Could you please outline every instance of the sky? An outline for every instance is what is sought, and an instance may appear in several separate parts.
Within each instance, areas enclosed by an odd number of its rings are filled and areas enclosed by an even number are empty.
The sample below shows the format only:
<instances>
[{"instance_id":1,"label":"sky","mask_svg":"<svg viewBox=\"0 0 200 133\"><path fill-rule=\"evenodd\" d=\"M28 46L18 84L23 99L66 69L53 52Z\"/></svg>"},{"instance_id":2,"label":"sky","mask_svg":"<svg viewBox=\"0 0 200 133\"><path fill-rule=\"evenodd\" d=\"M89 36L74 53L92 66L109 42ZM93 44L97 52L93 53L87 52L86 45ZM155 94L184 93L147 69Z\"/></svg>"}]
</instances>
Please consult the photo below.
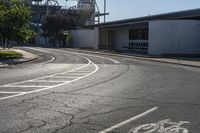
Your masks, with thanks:
<instances>
[{"instance_id":1,"label":"sky","mask_svg":"<svg viewBox=\"0 0 200 133\"><path fill-rule=\"evenodd\" d=\"M107 2L107 12L110 13L108 17L107 15L107 21L112 21L130 18L140 17L150 15L148 14L153 15L158 14L171 12L185 10L191 9L200 8L200 0L106 0ZM103 7L104 0L96 0L101 11L103 12L104 6ZM69 2L65 2L66 0L58 0L58 1L61 5L70 6L70 2L70 0L68 0Z\"/></svg>"}]
</instances>

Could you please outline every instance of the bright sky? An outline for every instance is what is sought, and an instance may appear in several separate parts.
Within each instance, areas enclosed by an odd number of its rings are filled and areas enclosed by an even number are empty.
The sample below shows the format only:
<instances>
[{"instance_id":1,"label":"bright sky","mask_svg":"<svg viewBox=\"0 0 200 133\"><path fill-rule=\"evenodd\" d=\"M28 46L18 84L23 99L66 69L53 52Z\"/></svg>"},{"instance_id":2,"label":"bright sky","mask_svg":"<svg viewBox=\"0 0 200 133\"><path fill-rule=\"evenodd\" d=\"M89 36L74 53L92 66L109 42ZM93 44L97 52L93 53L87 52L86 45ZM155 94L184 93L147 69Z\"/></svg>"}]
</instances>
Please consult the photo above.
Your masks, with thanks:
<instances>
[{"instance_id":1,"label":"bright sky","mask_svg":"<svg viewBox=\"0 0 200 133\"><path fill-rule=\"evenodd\" d=\"M200 8L200 0L107 0L107 12L111 13L109 14L111 15L107 16L107 21L111 21L123 19L139 17L143 16L147 16L149 13L150 15L157 14L171 12L176 11L185 10L189 9ZM103 4L104 0L97 0L97 2L101 11L103 12ZM60 4L64 5L68 5L71 3L69 2L65 2L66 0L58 0Z\"/></svg>"}]
</instances>

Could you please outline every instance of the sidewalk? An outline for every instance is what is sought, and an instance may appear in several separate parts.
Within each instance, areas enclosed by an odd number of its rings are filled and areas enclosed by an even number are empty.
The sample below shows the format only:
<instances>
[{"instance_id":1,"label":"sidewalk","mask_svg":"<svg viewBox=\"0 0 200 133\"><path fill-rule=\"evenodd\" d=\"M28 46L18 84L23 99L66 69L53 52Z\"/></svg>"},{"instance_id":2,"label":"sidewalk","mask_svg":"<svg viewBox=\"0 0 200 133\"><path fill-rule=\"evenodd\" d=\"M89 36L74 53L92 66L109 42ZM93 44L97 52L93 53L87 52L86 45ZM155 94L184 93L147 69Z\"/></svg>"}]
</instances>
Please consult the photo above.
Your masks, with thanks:
<instances>
[{"instance_id":1,"label":"sidewalk","mask_svg":"<svg viewBox=\"0 0 200 133\"><path fill-rule=\"evenodd\" d=\"M24 56L22 58L18 59L14 59L4 60L0 60L0 68L4 68L9 66L10 65L15 65L21 63L23 63L31 61L38 59L38 56L28 52L18 49L9 49L14 51L20 53Z\"/></svg>"},{"instance_id":2,"label":"sidewalk","mask_svg":"<svg viewBox=\"0 0 200 133\"><path fill-rule=\"evenodd\" d=\"M194 67L199 67L200 69L200 58L188 58L190 57L186 58L179 59L171 58L157 57L146 55L133 54L125 53L120 53L105 51L99 50L95 51L97 50L81 49L76 49L66 48L66 50L77 52L81 52L94 54L107 55L122 57L137 59L152 61L160 62L164 63L168 63L182 65Z\"/></svg>"}]
</instances>

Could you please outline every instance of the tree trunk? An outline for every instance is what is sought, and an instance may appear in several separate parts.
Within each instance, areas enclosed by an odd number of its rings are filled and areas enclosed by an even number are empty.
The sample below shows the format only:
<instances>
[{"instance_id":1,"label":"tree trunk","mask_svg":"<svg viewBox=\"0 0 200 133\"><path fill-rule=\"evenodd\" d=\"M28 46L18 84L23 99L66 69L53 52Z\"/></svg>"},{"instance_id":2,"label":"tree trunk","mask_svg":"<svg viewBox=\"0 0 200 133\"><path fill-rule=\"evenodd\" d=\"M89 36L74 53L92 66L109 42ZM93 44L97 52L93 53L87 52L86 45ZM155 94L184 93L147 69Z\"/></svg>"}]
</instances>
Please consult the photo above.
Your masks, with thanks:
<instances>
[{"instance_id":1,"label":"tree trunk","mask_svg":"<svg viewBox=\"0 0 200 133\"><path fill-rule=\"evenodd\" d=\"M6 40L7 39L3 38L2 43L3 48L5 51L6 45Z\"/></svg>"}]
</instances>

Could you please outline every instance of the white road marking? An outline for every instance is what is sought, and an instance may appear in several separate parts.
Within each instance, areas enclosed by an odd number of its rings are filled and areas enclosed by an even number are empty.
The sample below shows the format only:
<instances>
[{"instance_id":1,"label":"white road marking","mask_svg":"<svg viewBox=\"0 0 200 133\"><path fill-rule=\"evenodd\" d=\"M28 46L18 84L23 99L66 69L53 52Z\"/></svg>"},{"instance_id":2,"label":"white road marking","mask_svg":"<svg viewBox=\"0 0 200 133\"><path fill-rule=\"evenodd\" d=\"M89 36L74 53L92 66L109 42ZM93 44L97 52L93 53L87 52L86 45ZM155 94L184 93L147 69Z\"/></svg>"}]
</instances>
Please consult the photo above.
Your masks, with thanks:
<instances>
[{"instance_id":1,"label":"white road marking","mask_svg":"<svg viewBox=\"0 0 200 133\"><path fill-rule=\"evenodd\" d=\"M87 77L97 72L99 68L98 67L97 65L92 62L92 63L96 68L93 72L86 75L82 77L75 79L71 81L60 84L53 86L45 88L32 91L27 92L14 95L0 98L0 100L3 100L12 98L20 96L34 93L47 90L57 87L65 85L79 80Z\"/></svg>"},{"instance_id":2,"label":"white road marking","mask_svg":"<svg viewBox=\"0 0 200 133\"><path fill-rule=\"evenodd\" d=\"M0 94L15 94L22 93L26 93L24 92L14 92L4 91L0 91Z\"/></svg>"},{"instance_id":3,"label":"white road marking","mask_svg":"<svg viewBox=\"0 0 200 133\"><path fill-rule=\"evenodd\" d=\"M117 64L121 63L120 62L111 58L104 58L110 60Z\"/></svg>"},{"instance_id":4,"label":"white road marking","mask_svg":"<svg viewBox=\"0 0 200 133\"><path fill-rule=\"evenodd\" d=\"M0 98L0 100L3 100L12 98L20 96L34 93L47 90L57 87L65 85L79 80L87 77L97 72L99 68L98 67L97 65L87 58L83 56L80 56L83 58L87 60L88 62L89 63L85 65L70 71L66 71L64 72L51 75L39 78L37 78L29 80L13 83L1 86L0 87L23 87L21 88L26 87L45 87L43 88L31 91L25 92L21 92L18 94L5 97ZM39 80L44 80L42 79L49 78L57 76L56 75L69 73L70 72L80 71L80 70L85 68L89 66L89 65L93 65L95 68L96 69L87 74L80 77L76 77L75 79L68 81L66 81L62 83L56 85L48 86L42 86L38 85L40 86L26 85L18 85L22 83L33 82Z\"/></svg>"},{"instance_id":5,"label":"white road marking","mask_svg":"<svg viewBox=\"0 0 200 133\"><path fill-rule=\"evenodd\" d=\"M38 78L27 80L18 82L5 85L1 86L0 87L7 87L18 84L22 83L31 82L37 80L48 78L50 78L56 75L63 74L70 72L71 72L82 69L90 65L91 61L88 59L89 60L88 64L85 65L81 67L70 71L66 71L59 73L46 76Z\"/></svg>"},{"instance_id":6,"label":"white road marking","mask_svg":"<svg viewBox=\"0 0 200 133\"><path fill-rule=\"evenodd\" d=\"M51 59L47 61L42 63L42 64L46 64L51 62L55 60L55 57L51 56L50 55Z\"/></svg>"},{"instance_id":7,"label":"white road marking","mask_svg":"<svg viewBox=\"0 0 200 133\"><path fill-rule=\"evenodd\" d=\"M26 47L26 48L31 49L37 51L48 53L49 53L49 51L41 50L43 49L38 49L30 47ZM42 63L42 64L46 64L51 62L55 60L55 57L51 56L50 55L51 59L50 60L43 62Z\"/></svg>"},{"instance_id":8,"label":"white road marking","mask_svg":"<svg viewBox=\"0 0 200 133\"><path fill-rule=\"evenodd\" d=\"M53 77L58 78L77 78L81 77L81 76L71 75L73 76L68 75L64 76L66 75L56 75ZM85 75L81 75L83 76Z\"/></svg>"},{"instance_id":9,"label":"white road marking","mask_svg":"<svg viewBox=\"0 0 200 133\"><path fill-rule=\"evenodd\" d=\"M36 80L33 82L42 83L56 83L65 82L67 81L54 80Z\"/></svg>"},{"instance_id":10,"label":"white road marking","mask_svg":"<svg viewBox=\"0 0 200 133\"><path fill-rule=\"evenodd\" d=\"M78 78L82 76L55 76L51 78L55 79L53 80L58 79L58 80L61 79L70 79L67 81L70 81L72 79Z\"/></svg>"},{"instance_id":11,"label":"white road marking","mask_svg":"<svg viewBox=\"0 0 200 133\"><path fill-rule=\"evenodd\" d=\"M14 87L23 88L38 88L49 87L51 86L47 86L43 85L45 86L41 85L13 85L11 86L7 86L5 87L16 88Z\"/></svg>"},{"instance_id":12,"label":"white road marking","mask_svg":"<svg viewBox=\"0 0 200 133\"><path fill-rule=\"evenodd\" d=\"M56 49L55 51L65 52L78 54L79 55L90 56L99 58L104 59L110 60L111 61L115 63L115 64L119 64L120 62L111 58L100 56L95 55L91 54L80 53L69 51L58 50Z\"/></svg>"},{"instance_id":13,"label":"white road marking","mask_svg":"<svg viewBox=\"0 0 200 133\"><path fill-rule=\"evenodd\" d=\"M105 59L109 60L115 63L115 64L119 64L120 62L111 58L100 56L89 54L83 54L83 55L97 57L98 58ZM82 54L82 53L81 52L81 54Z\"/></svg>"},{"instance_id":14,"label":"white road marking","mask_svg":"<svg viewBox=\"0 0 200 133\"><path fill-rule=\"evenodd\" d=\"M103 59L106 59L111 61L117 64L121 63L120 62L114 59L106 57L94 55L93 54L79 53L74 52L70 51L66 51L55 49L53 50L63 52L75 53L79 55L91 56ZM27 48L39 51L44 52L46 51L44 50L33 48L27 47Z\"/></svg>"},{"instance_id":15,"label":"white road marking","mask_svg":"<svg viewBox=\"0 0 200 133\"><path fill-rule=\"evenodd\" d=\"M78 73L89 73L93 71L88 71L84 70L86 71L83 70L81 71L75 71Z\"/></svg>"},{"instance_id":16,"label":"white road marking","mask_svg":"<svg viewBox=\"0 0 200 133\"><path fill-rule=\"evenodd\" d=\"M114 59L106 57L100 56L89 54L85 54L81 53L81 55L91 56L103 59L106 59L111 61L115 63L115 64L119 64L120 62Z\"/></svg>"},{"instance_id":17,"label":"white road marking","mask_svg":"<svg viewBox=\"0 0 200 133\"><path fill-rule=\"evenodd\" d=\"M81 76L85 74L86 73L75 72L66 73L69 75L72 76L74 75L75 76L79 75L77 76Z\"/></svg>"},{"instance_id":18,"label":"white road marking","mask_svg":"<svg viewBox=\"0 0 200 133\"><path fill-rule=\"evenodd\" d=\"M105 131L98 132L101 133L107 133L112 131L129 123L137 120L138 119L143 117L146 116L146 115L151 113L158 109L158 107L155 107L143 113L133 117L129 119L115 125L111 127L104 130Z\"/></svg>"},{"instance_id":19,"label":"white road marking","mask_svg":"<svg viewBox=\"0 0 200 133\"><path fill-rule=\"evenodd\" d=\"M183 124L187 124L191 123L189 121L185 121L173 122L169 119L165 119L167 120L162 120L156 123L153 123L141 125L130 130L128 133L140 133L142 131L146 133L158 132L163 133L187 133L190 131L187 128L181 127Z\"/></svg>"}]
</instances>

